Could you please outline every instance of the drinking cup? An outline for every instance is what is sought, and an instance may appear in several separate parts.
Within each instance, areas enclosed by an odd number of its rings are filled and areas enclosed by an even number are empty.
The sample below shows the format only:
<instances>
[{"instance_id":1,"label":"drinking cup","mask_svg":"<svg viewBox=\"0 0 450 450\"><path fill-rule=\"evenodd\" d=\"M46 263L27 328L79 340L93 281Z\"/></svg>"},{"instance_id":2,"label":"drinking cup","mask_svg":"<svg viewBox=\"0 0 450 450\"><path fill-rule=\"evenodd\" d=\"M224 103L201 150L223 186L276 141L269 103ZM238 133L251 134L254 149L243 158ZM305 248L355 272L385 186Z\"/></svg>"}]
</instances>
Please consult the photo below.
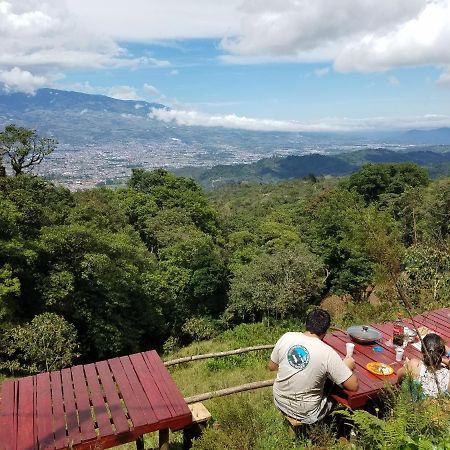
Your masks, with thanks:
<instances>
[{"instance_id":1,"label":"drinking cup","mask_svg":"<svg viewBox=\"0 0 450 450\"><path fill-rule=\"evenodd\" d=\"M402 361L404 353L404 348L402 347L396 347L395 351L396 355L396 361L398 362Z\"/></svg>"},{"instance_id":2,"label":"drinking cup","mask_svg":"<svg viewBox=\"0 0 450 450\"><path fill-rule=\"evenodd\" d=\"M346 343L346 357L348 358L352 357L355 345L354 343Z\"/></svg>"}]
</instances>

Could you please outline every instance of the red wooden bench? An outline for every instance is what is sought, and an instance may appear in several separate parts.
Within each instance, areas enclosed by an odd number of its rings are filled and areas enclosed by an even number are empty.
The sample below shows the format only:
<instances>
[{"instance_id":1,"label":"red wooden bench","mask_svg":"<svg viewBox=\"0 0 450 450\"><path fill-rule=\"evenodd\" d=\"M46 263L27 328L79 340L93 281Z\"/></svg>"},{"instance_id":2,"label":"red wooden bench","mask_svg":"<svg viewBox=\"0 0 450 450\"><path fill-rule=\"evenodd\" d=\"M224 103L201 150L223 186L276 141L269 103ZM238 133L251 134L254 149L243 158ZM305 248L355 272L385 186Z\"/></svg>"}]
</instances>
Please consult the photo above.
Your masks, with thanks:
<instances>
[{"instance_id":1,"label":"red wooden bench","mask_svg":"<svg viewBox=\"0 0 450 450\"><path fill-rule=\"evenodd\" d=\"M376 323L370 325L380 331L382 336L380 342L376 344L382 347L383 352L375 352L372 345L355 344L353 357L356 364L354 371L359 381L359 390L355 392L339 390L332 395L337 401L352 408L361 408L371 399L375 398L385 387L385 383L396 384L398 379L396 372L404 363L393 364L394 374L387 376L380 376L373 374L366 369L366 364L371 361L378 361L390 364L395 363L395 350L393 346L386 343L392 339L393 323ZM417 326L425 326L431 331L441 335L446 342L450 342L450 308L445 308L429 312L413 317ZM343 357L346 352L345 344L350 341L348 336L341 332L333 332L325 337L324 341L332 347ZM422 359L422 353L409 343L405 349L404 356L410 358L414 357ZM411 320L404 320L405 324L411 324Z\"/></svg>"},{"instance_id":2,"label":"red wooden bench","mask_svg":"<svg viewBox=\"0 0 450 450\"><path fill-rule=\"evenodd\" d=\"M139 448L143 448L142 434L160 430L160 449L168 449L169 429L181 429L192 423L192 415L184 399L155 350L84 365L80 365L58 371L3 382L1 389L0 420L0 450L32 450L73 448L79 450L104 449L136 440Z\"/></svg>"}]
</instances>

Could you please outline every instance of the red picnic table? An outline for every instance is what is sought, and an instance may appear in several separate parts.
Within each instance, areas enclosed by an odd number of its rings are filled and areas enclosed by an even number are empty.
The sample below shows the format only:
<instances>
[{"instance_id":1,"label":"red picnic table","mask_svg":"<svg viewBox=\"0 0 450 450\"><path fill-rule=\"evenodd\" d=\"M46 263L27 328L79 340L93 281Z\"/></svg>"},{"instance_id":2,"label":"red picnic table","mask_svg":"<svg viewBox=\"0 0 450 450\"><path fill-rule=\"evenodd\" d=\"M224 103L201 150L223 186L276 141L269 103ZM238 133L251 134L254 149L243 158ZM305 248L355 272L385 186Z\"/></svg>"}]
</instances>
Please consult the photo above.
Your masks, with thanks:
<instances>
[{"instance_id":1,"label":"red picnic table","mask_svg":"<svg viewBox=\"0 0 450 450\"><path fill-rule=\"evenodd\" d=\"M357 392L352 392L344 390L339 390L332 395L337 401L352 408L361 408L371 399L376 397L385 387L386 382L394 385L398 381L397 370L403 366L403 362L393 364L394 372L391 376L381 376L373 374L366 369L366 363L373 361L377 361L389 364L395 363L395 349L392 345L393 322L371 324L371 326L381 332L381 339L377 344L367 345L355 344L353 357L356 364L354 371L359 381L359 388ZM431 332L439 334L446 342L450 342L450 308L443 308L412 317L417 327L424 326ZM333 348L343 357L346 353L345 343L350 341L347 335L341 332L333 332L325 337L324 341ZM409 343L405 349L404 357L422 359L422 353ZM373 350L374 345L380 346L383 350L379 353ZM404 319L405 325L412 326L411 319Z\"/></svg>"},{"instance_id":2,"label":"red picnic table","mask_svg":"<svg viewBox=\"0 0 450 450\"><path fill-rule=\"evenodd\" d=\"M55 450L68 448L80 450L104 449L136 440L137 446L143 448L142 434L159 430L160 449L168 449L169 428L177 430L192 424L192 415L184 399L155 350L84 365L80 365L58 371L42 373L37 375L3 382L1 390L0 419L0 450L37 450L50 449Z\"/></svg>"}]
</instances>

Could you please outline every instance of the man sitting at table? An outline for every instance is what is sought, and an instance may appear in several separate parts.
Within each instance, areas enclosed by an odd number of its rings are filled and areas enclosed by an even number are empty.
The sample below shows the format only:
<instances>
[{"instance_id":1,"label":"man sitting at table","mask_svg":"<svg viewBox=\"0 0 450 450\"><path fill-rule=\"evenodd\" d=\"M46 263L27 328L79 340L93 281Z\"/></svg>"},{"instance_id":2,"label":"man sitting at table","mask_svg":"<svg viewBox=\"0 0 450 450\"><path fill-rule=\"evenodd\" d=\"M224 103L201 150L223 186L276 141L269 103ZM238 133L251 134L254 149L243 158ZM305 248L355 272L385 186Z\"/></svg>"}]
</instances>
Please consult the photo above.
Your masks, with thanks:
<instances>
[{"instance_id":1,"label":"man sitting at table","mask_svg":"<svg viewBox=\"0 0 450 450\"><path fill-rule=\"evenodd\" d=\"M324 387L327 379L351 391L358 391L358 381L356 376L352 373L355 363L352 357L342 360L334 349L325 343L323 341L330 324L330 316L327 311L317 308L310 312L306 319L306 332L287 332L279 339L274 348L268 366L269 370L278 372L273 388L274 404L286 415L307 424L312 424L324 418L331 408L332 403L324 393Z\"/></svg>"}]
</instances>

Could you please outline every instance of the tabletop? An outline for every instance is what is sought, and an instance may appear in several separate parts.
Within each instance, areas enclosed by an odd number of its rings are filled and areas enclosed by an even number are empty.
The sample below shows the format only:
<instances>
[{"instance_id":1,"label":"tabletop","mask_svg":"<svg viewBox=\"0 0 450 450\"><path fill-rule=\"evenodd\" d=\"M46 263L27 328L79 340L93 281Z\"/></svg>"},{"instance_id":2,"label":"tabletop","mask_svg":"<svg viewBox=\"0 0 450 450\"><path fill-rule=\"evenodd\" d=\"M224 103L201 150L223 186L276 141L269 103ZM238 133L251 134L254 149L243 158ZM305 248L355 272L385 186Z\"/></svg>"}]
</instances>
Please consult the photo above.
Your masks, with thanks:
<instances>
[{"instance_id":1,"label":"tabletop","mask_svg":"<svg viewBox=\"0 0 450 450\"><path fill-rule=\"evenodd\" d=\"M149 432L169 429L180 429L192 423L192 415L182 395L156 352L149 351L88 364L3 382L1 388L0 421L0 450L31 450L72 448L77 450L102 449L132 441Z\"/></svg>"},{"instance_id":2,"label":"tabletop","mask_svg":"<svg viewBox=\"0 0 450 450\"><path fill-rule=\"evenodd\" d=\"M398 369L403 366L403 362L395 363L395 349L392 345L393 322L370 324L381 333L381 340L375 344L369 345L355 344L353 356L356 365L354 371L359 381L359 388L357 392L353 392L342 390L332 395L339 402L353 408L359 408L365 405L369 399L376 397L385 387L386 382L394 385L398 381L397 374ZM424 326L430 331L439 334L448 344L450 340L450 308L443 308L418 315L413 317L417 327ZM345 344L350 341L347 335L341 332L333 332L325 337L324 341L333 348L344 358L346 352ZM394 373L389 376L374 375L366 369L366 364L372 361L377 361L389 364L393 363ZM405 349L404 357L422 359L422 353L409 343ZM411 328L411 319L404 319L403 323ZM380 346L383 351L377 352L372 349L375 345Z\"/></svg>"}]
</instances>

